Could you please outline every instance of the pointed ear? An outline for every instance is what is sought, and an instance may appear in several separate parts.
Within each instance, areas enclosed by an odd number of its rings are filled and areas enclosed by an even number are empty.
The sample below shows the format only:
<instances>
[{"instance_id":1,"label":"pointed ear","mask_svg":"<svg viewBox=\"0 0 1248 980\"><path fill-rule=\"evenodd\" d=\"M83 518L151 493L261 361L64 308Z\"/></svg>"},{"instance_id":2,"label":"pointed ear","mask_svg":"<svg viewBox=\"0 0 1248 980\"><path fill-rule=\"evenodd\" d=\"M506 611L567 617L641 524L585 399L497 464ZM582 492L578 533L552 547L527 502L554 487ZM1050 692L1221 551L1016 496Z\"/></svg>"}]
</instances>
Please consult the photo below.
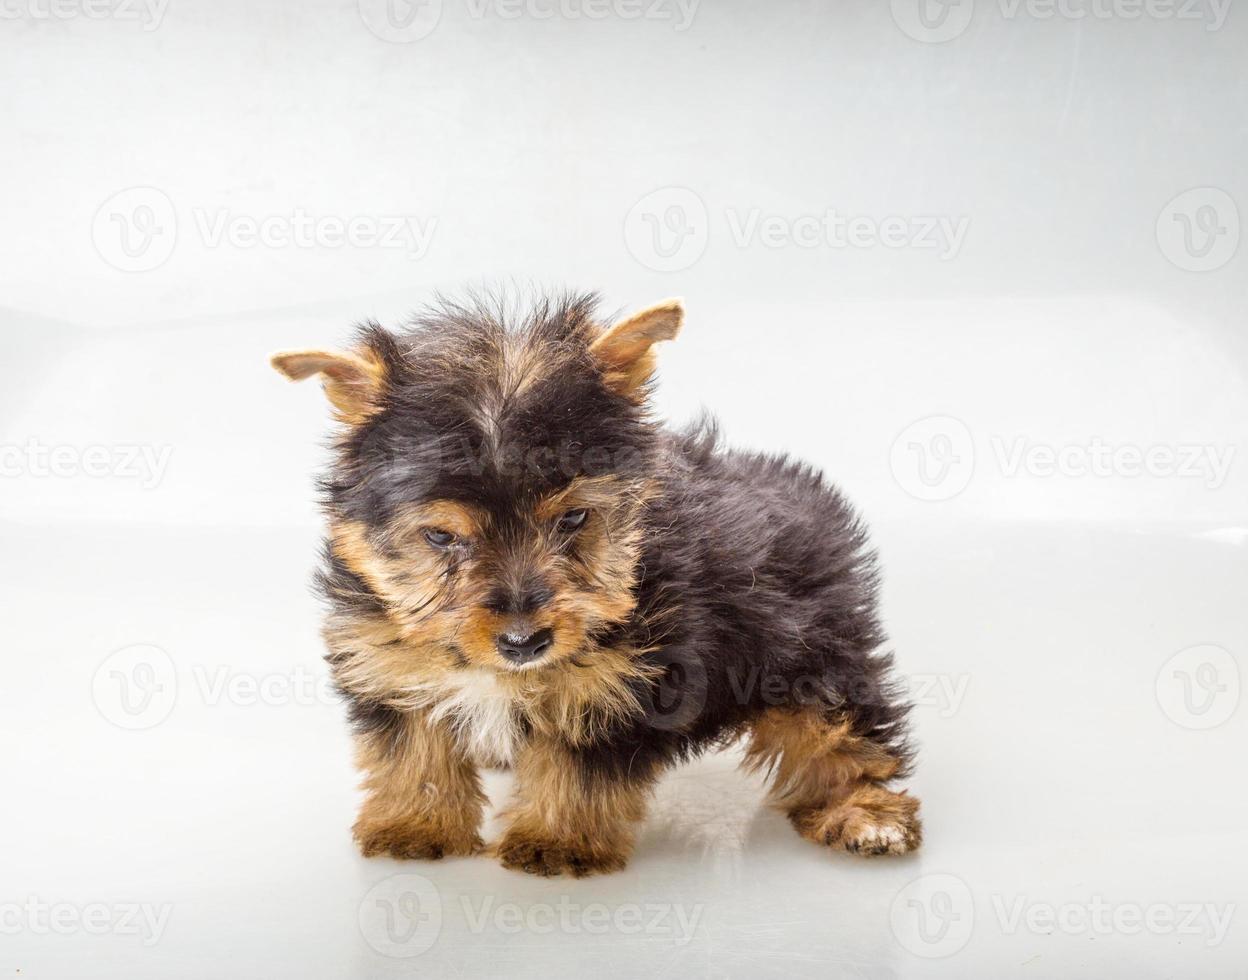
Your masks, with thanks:
<instances>
[{"instance_id":1,"label":"pointed ear","mask_svg":"<svg viewBox=\"0 0 1248 980\"><path fill-rule=\"evenodd\" d=\"M640 400L645 385L655 371L655 357L651 348L656 342L674 339L679 332L684 314L682 302L678 299L669 299L622 320L611 327L591 344L589 350L603 367L607 384L621 394Z\"/></svg>"},{"instance_id":2,"label":"pointed ear","mask_svg":"<svg viewBox=\"0 0 1248 980\"><path fill-rule=\"evenodd\" d=\"M342 420L349 423L360 423L380 408L381 395L384 382L384 370L380 362L367 354L329 352L320 350L282 351L271 356L270 362L277 371L292 381L300 381L317 374L321 375L326 394Z\"/></svg>"}]
</instances>

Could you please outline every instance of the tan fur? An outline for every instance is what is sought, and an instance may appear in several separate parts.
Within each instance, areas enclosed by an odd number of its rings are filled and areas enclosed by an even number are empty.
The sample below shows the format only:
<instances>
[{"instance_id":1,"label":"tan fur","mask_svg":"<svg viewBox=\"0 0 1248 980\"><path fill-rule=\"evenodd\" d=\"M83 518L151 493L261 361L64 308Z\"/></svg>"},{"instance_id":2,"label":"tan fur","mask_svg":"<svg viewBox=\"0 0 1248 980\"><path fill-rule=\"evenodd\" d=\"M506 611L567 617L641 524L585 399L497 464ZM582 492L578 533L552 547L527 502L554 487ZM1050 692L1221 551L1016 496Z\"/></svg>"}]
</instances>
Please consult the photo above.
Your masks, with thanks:
<instances>
[{"instance_id":1,"label":"tan fur","mask_svg":"<svg viewBox=\"0 0 1248 980\"><path fill-rule=\"evenodd\" d=\"M584 875L621 869L629 857L654 771L638 772L601 776L578 753L642 710L634 691L664 667L644 664L641 656L661 646L670 621L647 611L645 647L604 646L599 639L635 613L645 508L658 486L615 459L614 476L582 477L541 500L515 494L505 514L444 499L400 506L383 527L348 518L353 498L336 494L327 508L332 556L355 575L331 567L324 585L335 601L324 630L336 682L350 695L366 796L354 833L364 854L416 859L477 852L484 802L477 766L508 764L516 771L516 789L496 853L505 866L546 875ZM447 394L471 396L467 422L479 423L486 456L506 462L508 420L519 395L568 368L601 376L610 389L641 406L655 369L654 344L676 337L684 315L680 301L668 300L602 329L589 311L535 330L504 330L505 312L447 310L447 316L485 318L454 344L421 344L400 353L373 332L380 354L369 350L366 330L355 352L294 351L273 355L273 367L294 381L319 374L340 421L358 427L367 424L408 372L400 357L423 371L455 375ZM750 733L747 764L773 774L772 797L803 835L822 844L870 853L902 852L919 844L918 800L883 787L900 765L886 750L811 711L776 709L748 725L738 721L721 739ZM550 629L553 642L537 660L516 664L500 653L499 638ZM360 431L341 432L343 456L353 460ZM588 463L595 446L577 446L587 455L565 472L598 471ZM580 508L588 512L584 524L560 519ZM362 482L372 476L367 467L345 474ZM645 411L629 412L644 428ZM382 355L397 373L388 379Z\"/></svg>"},{"instance_id":2,"label":"tan fur","mask_svg":"<svg viewBox=\"0 0 1248 980\"><path fill-rule=\"evenodd\" d=\"M590 351L604 367L604 378L610 386L620 393L639 401L643 398L645 385L655 373L656 361L651 347L657 342L674 339L679 332L683 319L683 306L680 300L671 298L630 316L612 326L590 345Z\"/></svg>"},{"instance_id":3,"label":"tan fur","mask_svg":"<svg viewBox=\"0 0 1248 980\"><path fill-rule=\"evenodd\" d=\"M579 877L618 870L625 866L634 844L634 825L644 817L647 790L633 784L604 780L587 783L587 778L558 742L538 737L529 744L517 763L517 793L504 815L509 827L495 849L503 866L548 876L566 873Z\"/></svg>"},{"instance_id":4,"label":"tan fur","mask_svg":"<svg viewBox=\"0 0 1248 980\"><path fill-rule=\"evenodd\" d=\"M475 769L443 729L415 711L405 716L403 728L393 741L365 737L357 740L357 764L365 773L363 788L368 793L353 832L364 856L387 854L399 858L436 858L452 854L473 854L483 846L478 831L486 801Z\"/></svg>"},{"instance_id":5,"label":"tan fur","mask_svg":"<svg viewBox=\"0 0 1248 980\"><path fill-rule=\"evenodd\" d=\"M641 711L628 681L645 676L647 668L638 660L639 650L591 646L574 660L537 670L521 671L498 670L488 672L502 694L510 700L518 728L525 722L536 734L564 738L571 745L587 744L614 720ZM438 706L456 696L468 674L486 672L480 667L459 664L450 650L437 644L417 645L406 640L397 626L384 618L331 617L324 632L338 682L345 688L374 701L404 711L437 713ZM481 757L480 762L488 764L509 760ZM448 728L454 736L455 719L447 719Z\"/></svg>"},{"instance_id":6,"label":"tan fur","mask_svg":"<svg viewBox=\"0 0 1248 980\"><path fill-rule=\"evenodd\" d=\"M820 710L799 708L772 708L753 723L745 758L746 767L771 777L771 802L787 813L799 833L818 843L861 853L904 853L917 847L921 841L918 798L889 790L880 785L896 774L900 762L875 743L852 734L847 723L829 722Z\"/></svg>"},{"instance_id":7,"label":"tan fur","mask_svg":"<svg viewBox=\"0 0 1248 980\"><path fill-rule=\"evenodd\" d=\"M392 747L376 740L360 739L356 761L366 774L367 798L354 832L365 856L384 853L397 857L433 857L474 852L481 844L477 835L483 801L475 765L505 760L474 757L451 717L430 721L449 696L455 678L465 673L431 651L411 648L387 619L331 620L326 635L340 682L356 691L365 692L404 712L403 737ZM583 790L577 770L560 745L584 744L617 714L639 710L625 682L640 671L635 652L604 649L586 658L590 665L554 671L540 681L528 673L501 673L494 676L512 694L515 714L528 720L533 735L518 744L513 762L517 775L516 797L508 813L509 828L496 853L510 867L529 866L543 874L588 874L622 868L633 843L631 825L644 814L644 791L605 782L595 793Z\"/></svg>"},{"instance_id":8,"label":"tan fur","mask_svg":"<svg viewBox=\"0 0 1248 980\"><path fill-rule=\"evenodd\" d=\"M313 349L281 352L271 355L270 364L291 381L300 381L317 374L321 375L325 391L340 421L350 424L360 424L380 408L380 395L385 379L384 368L369 352L351 353L333 352Z\"/></svg>"},{"instance_id":9,"label":"tan fur","mask_svg":"<svg viewBox=\"0 0 1248 980\"><path fill-rule=\"evenodd\" d=\"M608 784L587 793L564 749L591 742L617 720L642 711L630 683L659 668L642 664L639 649L604 647L588 636L592 625L624 619L634 608L633 584L640 537L634 519L653 487L600 476L577 480L550 498L534 502L533 519L550 523L574 507L592 508L595 522L582 530L579 551L594 582L591 591L577 590L557 553L547 557L544 575L556 585L556 600L533 616L532 625L551 626L562 643L533 668L511 669L497 656L496 639L504 621L484 608L480 599L489 579L476 583L466 568L450 597L443 595L442 561L446 560L421 537L431 526L446 530L469 542L482 532L483 515L446 500L407 509L382 530L374 532L359 522L330 519L332 551L387 604L383 614L331 615L324 632L338 683L357 695L404 712L409 740L391 764L370 745L360 751L371 789L357 833L366 853L462 853L472 843L464 828L480 819L470 788L476 785L475 765L514 764L519 787L500 857L509 866L532 866L545 873L585 874L622 867L632 843L631 825L643 812L643 792ZM423 816L432 804L423 783L447 782L456 789L439 797L467 799L468 814L458 826L444 814L430 820ZM418 817L403 813L402 800L418 793ZM419 781L421 764L433 767L434 779Z\"/></svg>"},{"instance_id":10,"label":"tan fur","mask_svg":"<svg viewBox=\"0 0 1248 980\"><path fill-rule=\"evenodd\" d=\"M535 519L550 523L575 506L595 509L594 521L583 530L579 544L593 587L587 591L573 587L572 571L556 551L545 557L544 575L555 586L555 600L525 619L524 629L552 628L556 642L539 664L517 670L497 656L496 637L517 619L493 613L481 603L489 578L474 581L471 568L464 569L449 596L442 572L444 558L421 538L428 527L445 529L469 541L481 530L482 514L445 500L408 509L381 532L373 532L360 522L331 520L331 545L336 555L388 605L385 616L331 618L325 636L331 649L343 652L336 660L338 680L349 690L393 707L437 711L440 703L462 701L467 689L498 691L510 700L517 722L540 734L559 734L571 744L586 743L616 719L641 710L628 684L646 671L637 658L645 650L603 647L588 635L593 626L624 619L633 611L636 559L641 538L634 520L651 487L604 477L577 480L550 499L535 502ZM453 727L468 735L474 720L451 704ZM488 675L493 685L485 685L477 674Z\"/></svg>"}]
</instances>

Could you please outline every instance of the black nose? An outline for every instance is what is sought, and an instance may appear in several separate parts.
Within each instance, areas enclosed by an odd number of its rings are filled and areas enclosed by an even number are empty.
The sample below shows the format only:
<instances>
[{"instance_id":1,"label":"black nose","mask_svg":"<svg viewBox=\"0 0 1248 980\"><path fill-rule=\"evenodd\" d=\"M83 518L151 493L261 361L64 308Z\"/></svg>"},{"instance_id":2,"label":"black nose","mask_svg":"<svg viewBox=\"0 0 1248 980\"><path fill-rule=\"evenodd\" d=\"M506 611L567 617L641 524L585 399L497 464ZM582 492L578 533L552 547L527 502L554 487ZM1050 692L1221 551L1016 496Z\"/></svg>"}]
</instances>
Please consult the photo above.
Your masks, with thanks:
<instances>
[{"instance_id":1,"label":"black nose","mask_svg":"<svg viewBox=\"0 0 1248 980\"><path fill-rule=\"evenodd\" d=\"M505 659L518 664L528 663L542 656L553 642L553 632L549 629L543 629L526 636L504 633L498 637L497 644L500 653Z\"/></svg>"}]
</instances>

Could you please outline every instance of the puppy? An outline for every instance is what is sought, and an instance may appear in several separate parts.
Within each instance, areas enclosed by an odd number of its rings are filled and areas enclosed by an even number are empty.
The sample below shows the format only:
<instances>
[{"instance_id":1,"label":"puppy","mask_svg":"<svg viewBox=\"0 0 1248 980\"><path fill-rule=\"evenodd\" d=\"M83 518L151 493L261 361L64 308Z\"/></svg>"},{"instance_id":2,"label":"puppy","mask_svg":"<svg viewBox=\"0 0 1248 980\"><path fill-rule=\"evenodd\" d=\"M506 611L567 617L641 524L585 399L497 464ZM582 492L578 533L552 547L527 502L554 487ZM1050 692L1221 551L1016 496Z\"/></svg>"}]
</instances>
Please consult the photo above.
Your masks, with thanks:
<instances>
[{"instance_id":1,"label":"puppy","mask_svg":"<svg viewBox=\"0 0 1248 980\"><path fill-rule=\"evenodd\" d=\"M334 678L350 707L366 798L353 832L363 854L426 859L478 853L484 804L479 766L511 766L517 782L495 853L505 867L542 875L590 875L624 868L652 786L667 767L744 736L746 765L769 775L771 797L801 835L820 845L866 854L904 853L920 844L919 800L888 786L911 769L905 714L876 612L877 572L863 526L842 496L808 466L781 456L724 450L708 422L680 434L661 429L647 411L657 343L676 337L684 315L679 301L667 301L608 326L600 321L592 295L543 300L522 316L489 301L440 305L395 334L368 323L345 352L307 350L276 354L272 365L293 381L319 375L340 424L333 466L321 483L329 533L318 583L330 605L324 631Z\"/></svg>"}]
</instances>

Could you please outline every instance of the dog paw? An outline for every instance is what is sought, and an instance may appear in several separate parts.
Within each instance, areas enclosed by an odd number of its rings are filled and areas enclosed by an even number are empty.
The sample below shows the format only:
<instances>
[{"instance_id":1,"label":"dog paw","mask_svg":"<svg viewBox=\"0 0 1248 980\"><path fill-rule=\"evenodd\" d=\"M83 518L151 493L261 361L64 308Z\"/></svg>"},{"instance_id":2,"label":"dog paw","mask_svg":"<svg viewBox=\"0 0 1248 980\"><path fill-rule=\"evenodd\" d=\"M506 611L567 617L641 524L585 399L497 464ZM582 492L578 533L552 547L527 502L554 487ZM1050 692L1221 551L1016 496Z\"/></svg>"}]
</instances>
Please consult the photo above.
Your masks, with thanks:
<instances>
[{"instance_id":1,"label":"dog paw","mask_svg":"<svg viewBox=\"0 0 1248 980\"><path fill-rule=\"evenodd\" d=\"M555 876L567 874L578 878L620 870L625 866L627 858L624 854L606 853L595 851L574 842L561 842L508 833L496 848L499 860L505 868L542 876Z\"/></svg>"},{"instance_id":2,"label":"dog paw","mask_svg":"<svg viewBox=\"0 0 1248 980\"><path fill-rule=\"evenodd\" d=\"M851 852L864 855L903 854L917 848L920 838L917 826L908 826L902 823L876 822L868 817L852 821L838 834L830 835L826 842L830 846L839 847Z\"/></svg>"},{"instance_id":3,"label":"dog paw","mask_svg":"<svg viewBox=\"0 0 1248 980\"><path fill-rule=\"evenodd\" d=\"M388 856L398 859L438 860L445 856L475 854L483 848L483 842L475 832L450 833L443 829L407 824L355 826L354 835L364 857Z\"/></svg>"},{"instance_id":4,"label":"dog paw","mask_svg":"<svg viewBox=\"0 0 1248 980\"><path fill-rule=\"evenodd\" d=\"M803 836L829 847L863 855L905 854L918 848L922 840L921 822L918 816L919 801L913 797L872 787L854 794L846 802L821 810L809 810L791 814L791 820Z\"/></svg>"}]
</instances>

